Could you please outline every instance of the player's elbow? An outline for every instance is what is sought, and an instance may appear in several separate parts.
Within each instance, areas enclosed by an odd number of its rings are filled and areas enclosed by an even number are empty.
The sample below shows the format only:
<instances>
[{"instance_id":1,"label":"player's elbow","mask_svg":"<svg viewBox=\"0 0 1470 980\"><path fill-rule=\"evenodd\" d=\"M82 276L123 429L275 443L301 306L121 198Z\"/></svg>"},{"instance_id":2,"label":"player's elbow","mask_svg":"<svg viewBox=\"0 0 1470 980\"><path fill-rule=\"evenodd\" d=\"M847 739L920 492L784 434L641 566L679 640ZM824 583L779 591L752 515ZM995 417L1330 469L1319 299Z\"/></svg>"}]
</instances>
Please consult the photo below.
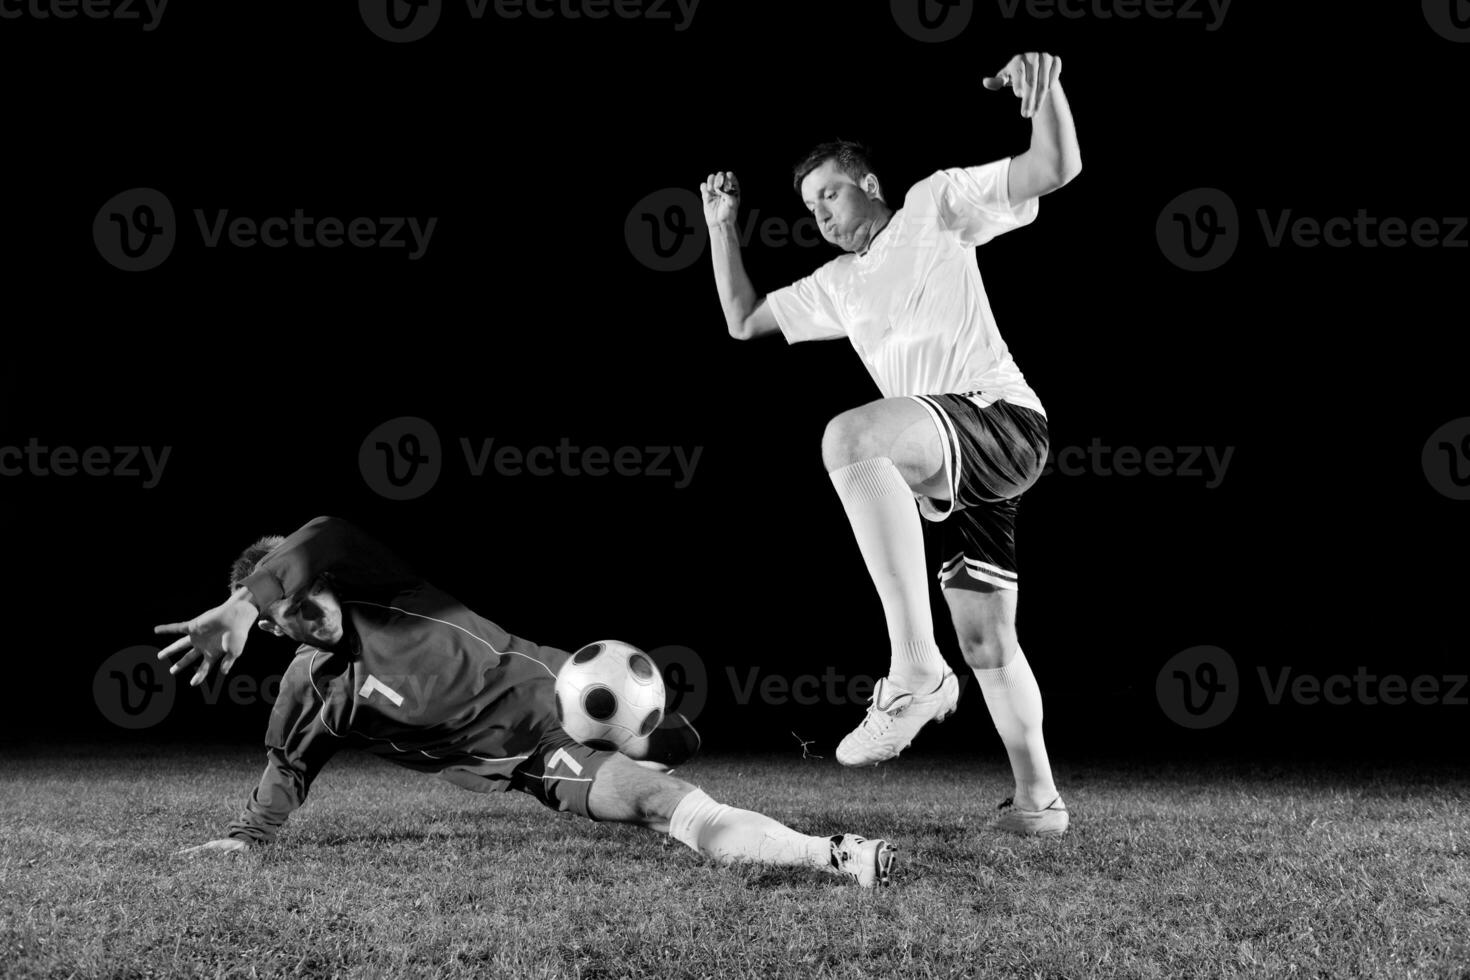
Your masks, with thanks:
<instances>
[{"instance_id":1,"label":"player's elbow","mask_svg":"<svg viewBox=\"0 0 1470 980\"><path fill-rule=\"evenodd\" d=\"M750 340L755 334L750 317L742 318L737 317L729 319L728 326L729 335L735 340Z\"/></svg>"}]
</instances>

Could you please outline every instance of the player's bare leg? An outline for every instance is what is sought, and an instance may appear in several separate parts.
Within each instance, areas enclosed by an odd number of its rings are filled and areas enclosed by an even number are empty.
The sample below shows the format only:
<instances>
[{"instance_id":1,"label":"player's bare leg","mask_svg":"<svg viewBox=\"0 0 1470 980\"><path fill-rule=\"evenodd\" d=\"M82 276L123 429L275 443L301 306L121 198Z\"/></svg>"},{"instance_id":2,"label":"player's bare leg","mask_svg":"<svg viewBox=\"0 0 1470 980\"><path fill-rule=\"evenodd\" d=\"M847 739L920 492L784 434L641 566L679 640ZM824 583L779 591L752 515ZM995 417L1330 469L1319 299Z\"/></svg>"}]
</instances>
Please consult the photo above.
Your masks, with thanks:
<instances>
[{"instance_id":1,"label":"player's bare leg","mask_svg":"<svg viewBox=\"0 0 1470 980\"><path fill-rule=\"evenodd\" d=\"M722 864L749 862L816 868L853 877L863 888L887 884L895 849L884 840L867 840L855 835L807 836L759 813L719 804L698 788L667 773L652 771L619 754L604 761L590 788L587 807L596 820L638 824L669 835Z\"/></svg>"},{"instance_id":2,"label":"player's bare leg","mask_svg":"<svg viewBox=\"0 0 1470 980\"><path fill-rule=\"evenodd\" d=\"M890 641L889 675L880 682L865 721L840 744L836 756L843 765L871 765L897 756L926 722L944 718L955 709L959 688L935 644L921 521L912 495L916 492L943 500L949 497L942 442L928 411L913 399L889 397L840 414L830 422L823 437L823 457L885 611Z\"/></svg>"},{"instance_id":3,"label":"player's bare leg","mask_svg":"<svg viewBox=\"0 0 1470 980\"><path fill-rule=\"evenodd\" d=\"M1000 589L960 575L943 592L949 605L963 655L976 676L993 721L1007 750L1015 781L1014 796L1002 805L997 827L1023 834L1054 835L1065 831L1070 819L1054 783L1042 731L1043 711L1039 687L1016 637L1017 590Z\"/></svg>"}]
</instances>

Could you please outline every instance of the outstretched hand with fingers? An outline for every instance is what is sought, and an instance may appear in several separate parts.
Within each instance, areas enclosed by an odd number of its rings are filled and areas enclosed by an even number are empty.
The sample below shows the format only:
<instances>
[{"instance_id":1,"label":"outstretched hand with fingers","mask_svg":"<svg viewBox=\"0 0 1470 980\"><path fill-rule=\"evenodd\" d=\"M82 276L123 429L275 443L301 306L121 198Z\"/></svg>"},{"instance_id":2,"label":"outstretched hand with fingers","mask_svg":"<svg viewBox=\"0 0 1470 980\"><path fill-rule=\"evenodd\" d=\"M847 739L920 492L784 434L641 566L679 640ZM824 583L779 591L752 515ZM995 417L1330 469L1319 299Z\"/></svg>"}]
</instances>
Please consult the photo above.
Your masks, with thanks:
<instances>
[{"instance_id":1,"label":"outstretched hand with fingers","mask_svg":"<svg viewBox=\"0 0 1470 980\"><path fill-rule=\"evenodd\" d=\"M1002 70L992 77L985 78L982 83L987 90L996 91L1009 86L1021 101L1021 113L1024 119L1033 117L1043 104L1051 89L1058 81L1062 65L1061 59L1050 54L1033 52L1014 56Z\"/></svg>"},{"instance_id":2,"label":"outstretched hand with fingers","mask_svg":"<svg viewBox=\"0 0 1470 980\"><path fill-rule=\"evenodd\" d=\"M186 622L155 626L155 634L186 634L158 653L158 660L167 660L181 651L185 654L170 667L170 674L177 674L197 662L197 667L189 685L196 686L204 682L213 666L219 662L222 673L228 673L244 649L250 630L259 615L253 604L247 600L233 596L224 603Z\"/></svg>"}]
</instances>

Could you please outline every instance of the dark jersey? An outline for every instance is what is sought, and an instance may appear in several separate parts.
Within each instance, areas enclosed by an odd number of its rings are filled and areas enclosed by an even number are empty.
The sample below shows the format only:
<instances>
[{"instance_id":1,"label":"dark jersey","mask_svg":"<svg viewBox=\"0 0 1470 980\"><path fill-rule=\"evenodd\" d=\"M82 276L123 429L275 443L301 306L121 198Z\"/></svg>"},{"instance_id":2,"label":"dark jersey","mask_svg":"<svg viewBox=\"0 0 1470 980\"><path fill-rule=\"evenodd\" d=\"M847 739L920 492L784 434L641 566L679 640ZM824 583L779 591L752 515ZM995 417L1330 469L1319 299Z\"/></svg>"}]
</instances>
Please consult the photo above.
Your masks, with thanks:
<instances>
[{"instance_id":1,"label":"dark jersey","mask_svg":"<svg viewBox=\"0 0 1470 980\"><path fill-rule=\"evenodd\" d=\"M350 525L334 518L318 518L292 535L267 556L245 584L261 611L278 598L294 596L326 574L343 612L344 638L332 651L302 645L285 674L267 731L268 764L259 784L228 836L262 842L271 840L290 813L303 803L313 780L331 755L344 746L360 747L408 768L437 773L461 786L481 791L509 789L514 768L525 761L546 732L557 727L553 679L569 654L513 636L422 579L386 549Z\"/></svg>"}]
</instances>

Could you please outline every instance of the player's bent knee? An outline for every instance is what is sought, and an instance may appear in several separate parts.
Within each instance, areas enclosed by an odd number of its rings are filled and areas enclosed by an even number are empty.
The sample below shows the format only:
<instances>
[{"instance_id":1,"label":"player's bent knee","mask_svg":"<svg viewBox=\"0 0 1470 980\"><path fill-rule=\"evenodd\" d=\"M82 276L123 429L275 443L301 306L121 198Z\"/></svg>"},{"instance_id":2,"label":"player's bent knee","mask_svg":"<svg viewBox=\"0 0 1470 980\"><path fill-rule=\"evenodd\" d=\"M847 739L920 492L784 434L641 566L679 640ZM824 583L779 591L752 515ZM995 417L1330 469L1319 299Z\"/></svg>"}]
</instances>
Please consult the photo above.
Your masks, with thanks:
<instances>
[{"instance_id":1,"label":"player's bent knee","mask_svg":"<svg viewBox=\"0 0 1470 980\"><path fill-rule=\"evenodd\" d=\"M961 650L967 664L973 669L996 669L1007 665L1019 654L1020 648L1014 639L985 638L975 639L961 639Z\"/></svg>"},{"instance_id":2,"label":"player's bent knee","mask_svg":"<svg viewBox=\"0 0 1470 980\"><path fill-rule=\"evenodd\" d=\"M822 452L824 463L829 471L835 470L872 457L875 451L868 436L868 427L862 410L850 410L839 415L829 421L824 432L822 443Z\"/></svg>"}]
</instances>

